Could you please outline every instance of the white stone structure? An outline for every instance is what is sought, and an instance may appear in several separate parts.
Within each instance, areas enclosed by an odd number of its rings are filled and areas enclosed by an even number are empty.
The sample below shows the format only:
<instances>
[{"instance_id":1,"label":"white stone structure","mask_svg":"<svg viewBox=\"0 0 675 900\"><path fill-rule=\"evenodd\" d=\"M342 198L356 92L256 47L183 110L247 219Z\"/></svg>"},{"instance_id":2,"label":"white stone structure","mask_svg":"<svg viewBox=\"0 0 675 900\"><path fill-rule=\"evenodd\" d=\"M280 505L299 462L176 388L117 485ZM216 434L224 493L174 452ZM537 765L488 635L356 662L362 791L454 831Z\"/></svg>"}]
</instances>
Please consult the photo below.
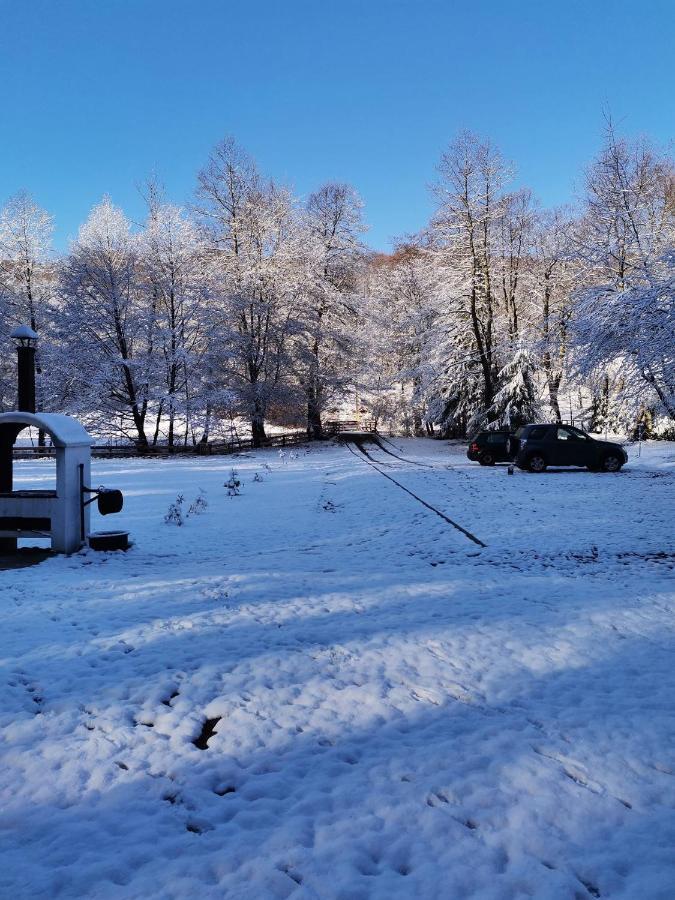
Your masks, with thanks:
<instances>
[{"instance_id":1,"label":"white stone structure","mask_svg":"<svg viewBox=\"0 0 675 900\"><path fill-rule=\"evenodd\" d=\"M34 413L17 411L0 414L0 539L14 539L22 537L50 537L52 549L57 552L72 553L80 549L89 533L89 506L83 506L82 485L89 487L92 438L78 421L66 415L50 413ZM19 433L29 426L45 432L50 436L55 449L56 461L56 490L12 490L12 449Z\"/></svg>"}]
</instances>

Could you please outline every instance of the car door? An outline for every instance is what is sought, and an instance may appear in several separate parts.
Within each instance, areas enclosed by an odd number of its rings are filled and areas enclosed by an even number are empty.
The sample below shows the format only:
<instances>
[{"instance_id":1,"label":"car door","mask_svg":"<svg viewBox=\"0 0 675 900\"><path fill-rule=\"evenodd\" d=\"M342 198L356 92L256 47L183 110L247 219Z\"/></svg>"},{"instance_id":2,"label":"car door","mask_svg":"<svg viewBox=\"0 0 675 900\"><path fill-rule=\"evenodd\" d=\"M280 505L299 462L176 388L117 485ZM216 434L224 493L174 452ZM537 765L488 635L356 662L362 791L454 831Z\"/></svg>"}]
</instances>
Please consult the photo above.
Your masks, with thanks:
<instances>
[{"instance_id":1,"label":"car door","mask_svg":"<svg viewBox=\"0 0 675 900\"><path fill-rule=\"evenodd\" d=\"M488 451L493 455L493 459L497 462L503 461L506 457L505 445L507 436L502 432L495 432L489 434L487 438L488 447Z\"/></svg>"},{"instance_id":2,"label":"car door","mask_svg":"<svg viewBox=\"0 0 675 900\"><path fill-rule=\"evenodd\" d=\"M526 458L534 454L542 454L546 462L550 464L552 460L551 453L553 441L549 437L551 430L548 425L537 425L519 429L516 435L520 436L518 453L523 452ZM555 428L552 428L553 434L555 436Z\"/></svg>"},{"instance_id":3,"label":"car door","mask_svg":"<svg viewBox=\"0 0 675 900\"><path fill-rule=\"evenodd\" d=\"M585 443L581 436L572 429L564 426L556 426L554 445L555 444L553 465L566 466L581 466L585 465L586 448Z\"/></svg>"},{"instance_id":4,"label":"car door","mask_svg":"<svg viewBox=\"0 0 675 900\"><path fill-rule=\"evenodd\" d=\"M595 466L598 462L598 451L596 442L590 436L580 429L570 426L569 428L575 439L574 448L575 460L574 465L583 466Z\"/></svg>"}]
</instances>

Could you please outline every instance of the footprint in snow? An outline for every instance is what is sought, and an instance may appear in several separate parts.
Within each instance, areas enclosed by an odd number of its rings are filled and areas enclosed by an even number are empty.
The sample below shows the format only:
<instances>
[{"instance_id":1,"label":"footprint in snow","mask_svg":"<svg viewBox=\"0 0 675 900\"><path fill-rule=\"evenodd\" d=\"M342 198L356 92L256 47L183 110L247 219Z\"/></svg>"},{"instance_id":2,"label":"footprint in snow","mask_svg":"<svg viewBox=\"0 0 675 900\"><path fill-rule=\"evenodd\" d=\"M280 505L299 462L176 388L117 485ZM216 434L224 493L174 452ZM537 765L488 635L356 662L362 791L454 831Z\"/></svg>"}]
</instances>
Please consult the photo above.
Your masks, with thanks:
<instances>
[{"instance_id":1,"label":"footprint in snow","mask_svg":"<svg viewBox=\"0 0 675 900\"><path fill-rule=\"evenodd\" d=\"M301 876L292 866L285 864L277 864L277 869L282 872L298 885L301 885L303 880Z\"/></svg>"},{"instance_id":2,"label":"footprint in snow","mask_svg":"<svg viewBox=\"0 0 675 900\"><path fill-rule=\"evenodd\" d=\"M214 789L214 793L219 797L223 797L236 792L236 788L232 785L228 784L223 786L220 786Z\"/></svg>"},{"instance_id":3,"label":"footprint in snow","mask_svg":"<svg viewBox=\"0 0 675 900\"><path fill-rule=\"evenodd\" d=\"M20 685L28 694L33 702L38 708L37 713L41 712L44 702L43 693L40 687L37 683L30 680L22 670L18 670L8 682L9 687L17 687Z\"/></svg>"},{"instance_id":4,"label":"footprint in snow","mask_svg":"<svg viewBox=\"0 0 675 900\"><path fill-rule=\"evenodd\" d=\"M426 801L427 805L433 808L438 807L449 804L449 798L441 791L433 792L429 794Z\"/></svg>"},{"instance_id":5,"label":"footprint in snow","mask_svg":"<svg viewBox=\"0 0 675 900\"><path fill-rule=\"evenodd\" d=\"M359 758L356 755L348 753L339 754L339 759L347 764L351 765L355 765L359 762Z\"/></svg>"},{"instance_id":6,"label":"footprint in snow","mask_svg":"<svg viewBox=\"0 0 675 900\"><path fill-rule=\"evenodd\" d=\"M586 890L589 895L596 898L601 898L601 893L597 886L591 882L585 879L582 879L579 875L575 875L580 883Z\"/></svg>"},{"instance_id":7,"label":"footprint in snow","mask_svg":"<svg viewBox=\"0 0 675 900\"><path fill-rule=\"evenodd\" d=\"M410 695L413 700L420 702L426 702L438 706L443 702L437 693L429 690L420 688L411 690Z\"/></svg>"},{"instance_id":8,"label":"footprint in snow","mask_svg":"<svg viewBox=\"0 0 675 900\"><path fill-rule=\"evenodd\" d=\"M200 734L192 741L193 745L199 749L204 751L208 749L208 743L210 739L216 733L216 727L223 717L219 717L209 718L204 721Z\"/></svg>"},{"instance_id":9,"label":"footprint in snow","mask_svg":"<svg viewBox=\"0 0 675 900\"><path fill-rule=\"evenodd\" d=\"M454 807L457 805L457 801L451 796L444 791L433 791L427 796L426 803L428 807L440 809ZM461 815L458 810L456 815L453 811L450 815L454 820L469 830L475 830L479 827L473 819Z\"/></svg>"},{"instance_id":10,"label":"footprint in snow","mask_svg":"<svg viewBox=\"0 0 675 900\"><path fill-rule=\"evenodd\" d=\"M215 826L209 822L200 820L189 820L186 824L186 830L191 833L200 835L206 832L214 830Z\"/></svg>"},{"instance_id":11,"label":"footprint in snow","mask_svg":"<svg viewBox=\"0 0 675 900\"><path fill-rule=\"evenodd\" d=\"M561 766L564 775L568 778L581 786L586 787L596 793L603 793L601 786L587 777L580 764L578 764L554 750L548 750L536 745L532 745L532 749L537 755L557 763Z\"/></svg>"}]
</instances>

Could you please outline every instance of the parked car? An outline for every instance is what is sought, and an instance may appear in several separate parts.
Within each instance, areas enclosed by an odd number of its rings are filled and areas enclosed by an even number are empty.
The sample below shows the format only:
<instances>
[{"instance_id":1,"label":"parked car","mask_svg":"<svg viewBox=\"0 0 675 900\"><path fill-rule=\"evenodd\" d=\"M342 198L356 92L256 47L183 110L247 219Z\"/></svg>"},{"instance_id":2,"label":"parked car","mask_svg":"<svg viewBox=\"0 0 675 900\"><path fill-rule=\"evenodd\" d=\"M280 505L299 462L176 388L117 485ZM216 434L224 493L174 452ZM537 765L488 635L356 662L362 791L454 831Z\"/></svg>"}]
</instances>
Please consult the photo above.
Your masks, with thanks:
<instances>
[{"instance_id":1,"label":"parked car","mask_svg":"<svg viewBox=\"0 0 675 900\"><path fill-rule=\"evenodd\" d=\"M508 462L512 461L507 449L507 443L513 432L506 430L498 431L482 431L472 440L467 451L467 457L472 461L478 461L481 465L490 466L498 462Z\"/></svg>"},{"instance_id":2,"label":"parked car","mask_svg":"<svg viewBox=\"0 0 675 900\"><path fill-rule=\"evenodd\" d=\"M524 426L508 439L508 449L509 456L519 468L534 472L542 472L549 466L574 466L585 467L592 471L618 472L627 461L627 454L621 445L593 438L582 430L569 425L555 424L537 424Z\"/></svg>"}]
</instances>

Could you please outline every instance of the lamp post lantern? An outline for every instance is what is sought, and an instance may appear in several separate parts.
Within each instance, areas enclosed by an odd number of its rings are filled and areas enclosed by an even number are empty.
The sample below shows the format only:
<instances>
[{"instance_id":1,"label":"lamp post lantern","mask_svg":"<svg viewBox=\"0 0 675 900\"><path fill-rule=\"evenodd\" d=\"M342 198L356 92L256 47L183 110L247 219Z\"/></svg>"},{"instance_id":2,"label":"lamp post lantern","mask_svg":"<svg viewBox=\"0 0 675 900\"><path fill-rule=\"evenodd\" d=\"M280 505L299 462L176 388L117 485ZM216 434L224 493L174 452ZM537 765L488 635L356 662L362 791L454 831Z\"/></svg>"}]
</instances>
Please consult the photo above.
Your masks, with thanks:
<instances>
[{"instance_id":1,"label":"lamp post lantern","mask_svg":"<svg viewBox=\"0 0 675 900\"><path fill-rule=\"evenodd\" d=\"M16 346L18 361L18 399L17 410L25 412L36 413L35 372L35 358L38 335L33 329L25 324L14 329L10 335L16 342Z\"/></svg>"}]
</instances>

